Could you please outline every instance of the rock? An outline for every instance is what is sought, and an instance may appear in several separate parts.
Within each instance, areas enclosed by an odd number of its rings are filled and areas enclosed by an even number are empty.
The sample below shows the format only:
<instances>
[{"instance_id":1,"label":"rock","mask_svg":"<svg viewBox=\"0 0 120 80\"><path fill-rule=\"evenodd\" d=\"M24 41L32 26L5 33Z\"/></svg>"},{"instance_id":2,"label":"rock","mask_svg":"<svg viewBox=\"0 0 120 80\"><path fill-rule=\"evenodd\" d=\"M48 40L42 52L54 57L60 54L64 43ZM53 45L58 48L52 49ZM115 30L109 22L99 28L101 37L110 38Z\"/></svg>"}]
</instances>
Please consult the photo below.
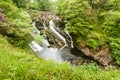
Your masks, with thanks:
<instances>
[{"instance_id":1,"label":"rock","mask_svg":"<svg viewBox=\"0 0 120 80\"><path fill-rule=\"evenodd\" d=\"M90 49L86 47L87 48L81 49L82 53L83 51L85 55L88 56L93 56L93 53L91 53Z\"/></svg>"},{"instance_id":2,"label":"rock","mask_svg":"<svg viewBox=\"0 0 120 80\"><path fill-rule=\"evenodd\" d=\"M85 47L85 43L84 41L82 45L82 43L77 44L77 48L83 52L86 56L91 57L96 61L103 65L105 67L106 67L112 64L112 62L114 62L112 57L111 56L110 51L110 47L107 45L103 46L102 48L98 49L95 50L86 46Z\"/></svg>"},{"instance_id":3,"label":"rock","mask_svg":"<svg viewBox=\"0 0 120 80\"><path fill-rule=\"evenodd\" d=\"M76 66L83 64L84 60L83 58L79 58L75 60L75 62L74 60L72 64L74 64Z\"/></svg>"},{"instance_id":4,"label":"rock","mask_svg":"<svg viewBox=\"0 0 120 80\"><path fill-rule=\"evenodd\" d=\"M103 48L99 51L98 51L94 57L94 59L100 62L103 66L107 67L109 64L109 63L113 61L113 59L110 54L110 48L106 45L107 46L103 46Z\"/></svg>"},{"instance_id":5,"label":"rock","mask_svg":"<svg viewBox=\"0 0 120 80\"><path fill-rule=\"evenodd\" d=\"M34 15L34 20L37 19L43 20L46 21L47 25L52 18L54 22L57 23L61 21L61 18L57 16L58 15L53 12L47 11L41 11L37 13Z\"/></svg>"}]
</instances>

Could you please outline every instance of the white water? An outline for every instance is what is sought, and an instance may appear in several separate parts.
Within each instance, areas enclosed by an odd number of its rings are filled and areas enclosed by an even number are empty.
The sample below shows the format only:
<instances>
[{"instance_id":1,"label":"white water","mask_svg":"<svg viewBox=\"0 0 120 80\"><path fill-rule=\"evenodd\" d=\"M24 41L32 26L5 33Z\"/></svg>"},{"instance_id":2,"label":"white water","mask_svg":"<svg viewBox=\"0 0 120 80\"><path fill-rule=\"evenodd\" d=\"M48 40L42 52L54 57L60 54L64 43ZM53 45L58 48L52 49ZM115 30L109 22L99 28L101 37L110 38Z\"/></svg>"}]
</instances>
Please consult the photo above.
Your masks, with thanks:
<instances>
[{"instance_id":1,"label":"white water","mask_svg":"<svg viewBox=\"0 0 120 80\"><path fill-rule=\"evenodd\" d=\"M61 52L57 49L59 48L52 48L42 47L37 43L34 41L33 41L29 44L32 50L37 53L37 56L46 60L52 60L58 63L62 62L63 61L61 56Z\"/></svg>"},{"instance_id":2,"label":"white water","mask_svg":"<svg viewBox=\"0 0 120 80\"><path fill-rule=\"evenodd\" d=\"M47 60L52 60L58 63L62 62L63 61L61 55L60 50L59 52L58 48L47 48L43 50L42 50L38 56Z\"/></svg>"},{"instance_id":3,"label":"white water","mask_svg":"<svg viewBox=\"0 0 120 80\"><path fill-rule=\"evenodd\" d=\"M64 43L64 46L62 48L59 49L61 50L66 47L65 46L67 46L66 39L56 31L54 27L55 27L55 22L54 24L53 20L50 20L49 25L49 27L53 35L57 38L62 42Z\"/></svg>"},{"instance_id":4,"label":"white water","mask_svg":"<svg viewBox=\"0 0 120 80\"><path fill-rule=\"evenodd\" d=\"M29 44L30 46L34 52L39 52L43 50L43 49L39 44L34 41L33 41Z\"/></svg>"},{"instance_id":5,"label":"white water","mask_svg":"<svg viewBox=\"0 0 120 80\"><path fill-rule=\"evenodd\" d=\"M45 30L47 29L46 25L45 20L42 21L41 19L41 21L43 25L44 32L44 36L43 47L45 48L49 46L50 46L49 41L48 43L47 36Z\"/></svg>"},{"instance_id":6,"label":"white water","mask_svg":"<svg viewBox=\"0 0 120 80\"><path fill-rule=\"evenodd\" d=\"M40 33L40 32L35 25L36 21L34 21L32 25L33 25L34 31L33 29L34 34L35 34L39 35Z\"/></svg>"},{"instance_id":7,"label":"white water","mask_svg":"<svg viewBox=\"0 0 120 80\"><path fill-rule=\"evenodd\" d=\"M70 35L66 29L65 32L70 38L71 46L71 48L75 47L73 45L73 41L71 36Z\"/></svg>"}]
</instances>

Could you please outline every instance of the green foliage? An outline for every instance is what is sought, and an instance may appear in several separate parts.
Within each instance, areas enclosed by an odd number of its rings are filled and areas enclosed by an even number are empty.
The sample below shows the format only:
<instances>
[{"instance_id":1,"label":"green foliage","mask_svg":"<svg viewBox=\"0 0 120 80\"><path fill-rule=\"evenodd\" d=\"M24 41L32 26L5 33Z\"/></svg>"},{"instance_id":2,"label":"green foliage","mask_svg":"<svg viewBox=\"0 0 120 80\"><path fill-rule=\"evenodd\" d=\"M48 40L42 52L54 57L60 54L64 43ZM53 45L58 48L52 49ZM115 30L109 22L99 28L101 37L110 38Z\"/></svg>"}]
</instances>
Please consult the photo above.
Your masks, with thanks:
<instances>
[{"instance_id":1,"label":"green foliage","mask_svg":"<svg viewBox=\"0 0 120 80\"><path fill-rule=\"evenodd\" d=\"M57 0L55 4L56 5L55 9L56 13L60 13L58 14L63 15L64 12L67 7L65 0Z\"/></svg>"},{"instance_id":2,"label":"green foliage","mask_svg":"<svg viewBox=\"0 0 120 80\"><path fill-rule=\"evenodd\" d=\"M30 33L29 27L30 28L31 27L30 22L31 24L31 20L29 15L26 11L20 10L16 12L17 11L15 11L8 13L8 17L6 25L3 27L7 27L7 34L9 38L9 41L13 44L22 48L26 48L28 45L28 44L32 39L32 38L29 33ZM12 36L9 36L10 35Z\"/></svg>"},{"instance_id":3,"label":"green foliage","mask_svg":"<svg viewBox=\"0 0 120 80\"><path fill-rule=\"evenodd\" d=\"M4 8L3 9L3 12L6 14L5 19L6 17L6 22L2 23L1 24L0 29L0 33L3 35L7 36L9 38L7 38L9 41L10 42L14 45L25 49L26 48L28 47L28 44L32 39L31 35L30 37L30 32L29 28L31 27L31 24L30 24L32 21L29 14L28 15L27 11L17 8L15 5L9 2L5 2L3 1L1 2L0 3L0 7Z\"/></svg>"},{"instance_id":4,"label":"green foliage","mask_svg":"<svg viewBox=\"0 0 120 80\"><path fill-rule=\"evenodd\" d=\"M42 44L42 43L44 39L44 37L39 35L34 35L34 39L37 43Z\"/></svg>"},{"instance_id":5,"label":"green foliage","mask_svg":"<svg viewBox=\"0 0 120 80\"><path fill-rule=\"evenodd\" d=\"M36 3L38 3L36 6L37 9L42 11L46 11L51 10L51 6L52 4L50 0L36 0Z\"/></svg>"},{"instance_id":6,"label":"green foliage","mask_svg":"<svg viewBox=\"0 0 120 80\"><path fill-rule=\"evenodd\" d=\"M116 60L117 63L120 64L120 38L110 38L110 42L111 40L110 45L112 51L112 55Z\"/></svg>"},{"instance_id":7,"label":"green foliage","mask_svg":"<svg viewBox=\"0 0 120 80\"><path fill-rule=\"evenodd\" d=\"M52 80L109 80L119 80L120 76L120 71L115 69L105 70L100 69L96 64L83 65L75 67L70 66L67 62L61 63L62 64L57 64L52 61L46 61L42 59L38 58L33 55L26 52L22 50L12 46L0 35L0 80L47 80L51 79Z\"/></svg>"},{"instance_id":8,"label":"green foliage","mask_svg":"<svg viewBox=\"0 0 120 80\"><path fill-rule=\"evenodd\" d=\"M0 8L4 9L3 10L3 14L4 13L7 15L9 12L18 10L18 8L13 4L9 2L1 1L0 4Z\"/></svg>"},{"instance_id":9,"label":"green foliage","mask_svg":"<svg viewBox=\"0 0 120 80\"><path fill-rule=\"evenodd\" d=\"M57 4L56 11L59 15L60 14L66 23L66 29L76 38L74 38L76 42L80 42L85 40L88 39L92 39L94 38L98 40L97 43L99 45L107 44L108 41L109 43L108 37L120 37L120 7L119 9L120 1L118 0L83 0L58 0L56 4Z\"/></svg>"},{"instance_id":10,"label":"green foliage","mask_svg":"<svg viewBox=\"0 0 120 80\"><path fill-rule=\"evenodd\" d=\"M19 8L26 8L27 1L28 2L30 1L25 0L12 0L13 3Z\"/></svg>"},{"instance_id":11,"label":"green foliage","mask_svg":"<svg viewBox=\"0 0 120 80\"><path fill-rule=\"evenodd\" d=\"M34 2L28 1L23 5L26 5L26 9L31 10L36 10L43 11L47 11L52 9L52 2L49 0L34 0ZM18 2L19 2L19 1L18 0Z\"/></svg>"},{"instance_id":12,"label":"green foliage","mask_svg":"<svg viewBox=\"0 0 120 80\"><path fill-rule=\"evenodd\" d=\"M29 27L31 22L32 22L30 18L30 15L26 12L28 11L20 10L18 11L13 11L8 13L7 18L8 16L8 21L12 21L13 25L15 23L16 26L24 28L27 27Z\"/></svg>"},{"instance_id":13,"label":"green foliage","mask_svg":"<svg viewBox=\"0 0 120 80\"><path fill-rule=\"evenodd\" d=\"M88 34L90 34L92 30L93 31L94 31L96 27L96 25L92 25L94 24L90 21L94 21L92 22L96 21L94 20L94 16L92 16L91 12L91 8L87 1L80 1L82 0L78 1L70 2L68 5L68 7L65 12L66 15L65 18L67 21L66 28L72 33L74 33L72 34L78 37L81 37L82 41L83 40L88 37ZM77 6L72 6L75 5ZM90 17L91 16L93 17Z\"/></svg>"},{"instance_id":14,"label":"green foliage","mask_svg":"<svg viewBox=\"0 0 120 80\"><path fill-rule=\"evenodd\" d=\"M38 8L39 5L37 1L36 0L33 2L29 2L26 4L26 8L29 10L32 10L30 9L35 10L39 10L39 6Z\"/></svg>"},{"instance_id":15,"label":"green foliage","mask_svg":"<svg viewBox=\"0 0 120 80\"><path fill-rule=\"evenodd\" d=\"M72 35L75 42L73 43L79 42L86 41L86 46L88 46L92 48L96 49L97 46L99 48L106 44L110 43L110 45L112 52L113 57L115 58L118 64L120 64L120 50L119 52L120 44L119 46L120 42L119 38L120 36L120 1L118 0L58 0L57 5L56 12L61 15L63 19L66 23L66 28ZM111 38L113 39L108 39Z\"/></svg>"},{"instance_id":16,"label":"green foliage","mask_svg":"<svg viewBox=\"0 0 120 80\"><path fill-rule=\"evenodd\" d=\"M98 43L96 39L89 39L86 44L87 46L95 49L97 46L98 48Z\"/></svg>"},{"instance_id":17,"label":"green foliage","mask_svg":"<svg viewBox=\"0 0 120 80\"><path fill-rule=\"evenodd\" d=\"M17 7L18 8L20 8L30 10L32 9L35 10L47 11L52 9L52 2L49 0L36 0L33 2L30 0L1 0L1 3L3 7L1 8L5 7L6 8L10 8L14 9L13 5ZM11 11L9 9L6 10ZM8 5L8 7L5 6ZM8 12L6 11L5 11L6 13ZM11 4L12 4L12 5L11 6ZM0 5L0 7L1 7L1 6Z\"/></svg>"}]
</instances>

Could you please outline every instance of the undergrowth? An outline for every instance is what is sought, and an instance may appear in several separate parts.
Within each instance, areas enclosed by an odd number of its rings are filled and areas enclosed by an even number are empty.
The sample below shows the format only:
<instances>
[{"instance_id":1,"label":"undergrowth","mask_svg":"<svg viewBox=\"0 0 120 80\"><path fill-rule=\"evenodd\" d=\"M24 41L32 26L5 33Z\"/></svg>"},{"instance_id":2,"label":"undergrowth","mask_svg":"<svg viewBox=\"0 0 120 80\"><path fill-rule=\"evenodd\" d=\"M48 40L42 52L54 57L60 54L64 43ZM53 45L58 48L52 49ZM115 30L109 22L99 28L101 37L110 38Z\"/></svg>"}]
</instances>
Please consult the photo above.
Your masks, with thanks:
<instances>
[{"instance_id":1,"label":"undergrowth","mask_svg":"<svg viewBox=\"0 0 120 80\"><path fill-rule=\"evenodd\" d=\"M0 80L120 80L120 71L115 69L105 70L100 69L99 67L94 64L87 65L83 65L75 67L70 66L69 64L65 62L60 64L57 64L52 61L46 61L42 59L35 57L34 55L24 51L18 48L14 47L7 42L3 37L4 36L0 36Z\"/></svg>"}]
</instances>

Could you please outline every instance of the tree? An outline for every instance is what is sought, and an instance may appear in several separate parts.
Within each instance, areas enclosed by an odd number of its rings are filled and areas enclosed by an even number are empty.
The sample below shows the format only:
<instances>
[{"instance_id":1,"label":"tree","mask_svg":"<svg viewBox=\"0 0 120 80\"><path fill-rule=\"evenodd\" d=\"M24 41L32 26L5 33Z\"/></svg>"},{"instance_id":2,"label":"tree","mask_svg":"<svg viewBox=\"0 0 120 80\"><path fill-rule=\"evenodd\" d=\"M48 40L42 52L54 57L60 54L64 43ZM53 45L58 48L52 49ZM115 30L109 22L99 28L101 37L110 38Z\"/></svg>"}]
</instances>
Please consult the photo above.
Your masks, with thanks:
<instances>
[{"instance_id":1,"label":"tree","mask_svg":"<svg viewBox=\"0 0 120 80\"><path fill-rule=\"evenodd\" d=\"M26 8L26 5L28 1L26 0L12 0L13 3L19 8Z\"/></svg>"},{"instance_id":2,"label":"tree","mask_svg":"<svg viewBox=\"0 0 120 80\"><path fill-rule=\"evenodd\" d=\"M50 0L35 0L38 2L38 6L39 10L47 11L51 9L51 5L52 5Z\"/></svg>"},{"instance_id":3,"label":"tree","mask_svg":"<svg viewBox=\"0 0 120 80\"><path fill-rule=\"evenodd\" d=\"M120 11L119 13L120 8L118 7L120 4L120 2L117 0L83 0L70 0L72 1L64 0L58 0L57 9L58 14L59 14L64 18L67 23L66 24L66 29L67 29L73 34L76 36L76 40L79 41L92 37L100 40L104 39L105 40L109 35L109 37L115 35L113 36L118 36L118 34L114 34L115 32L119 33L119 28L117 28L119 24L118 25L120 14L119 16ZM110 31L113 29L114 29L114 31Z\"/></svg>"}]
</instances>

